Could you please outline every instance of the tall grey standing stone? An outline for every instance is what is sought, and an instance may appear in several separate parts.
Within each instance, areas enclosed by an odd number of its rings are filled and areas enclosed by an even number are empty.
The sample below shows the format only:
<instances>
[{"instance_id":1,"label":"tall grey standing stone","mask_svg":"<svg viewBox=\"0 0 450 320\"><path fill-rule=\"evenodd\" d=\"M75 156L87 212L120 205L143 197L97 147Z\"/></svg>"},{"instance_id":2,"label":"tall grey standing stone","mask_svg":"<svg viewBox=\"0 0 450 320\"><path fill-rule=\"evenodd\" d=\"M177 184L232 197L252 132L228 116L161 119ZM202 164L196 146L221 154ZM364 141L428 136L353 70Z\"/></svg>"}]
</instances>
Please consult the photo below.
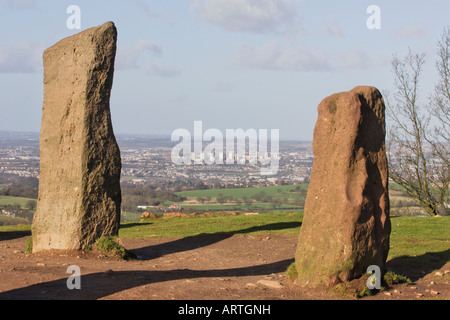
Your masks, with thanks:
<instances>
[{"instance_id":1,"label":"tall grey standing stone","mask_svg":"<svg viewBox=\"0 0 450 320\"><path fill-rule=\"evenodd\" d=\"M32 226L33 252L54 249L80 249L91 245L102 235L117 235L120 222L121 192L120 185L121 163L120 152L113 131L110 113L110 96L113 80L117 35L117 31L112 21L98 27L92 28L62 40L44 52L44 95L40 142L40 178L38 203Z\"/></svg>"},{"instance_id":2,"label":"tall grey standing stone","mask_svg":"<svg viewBox=\"0 0 450 320\"><path fill-rule=\"evenodd\" d=\"M314 132L313 144L314 160L295 259L295 263L298 275L297 284L311 287L324 286L331 287L340 282L346 282L362 276L370 265L376 265L384 271L389 249L389 242L391 227L389 215L388 166L385 145L385 105L381 94L375 87L359 86L350 91L332 95L322 101L318 108L319 115Z\"/></svg>"}]
</instances>

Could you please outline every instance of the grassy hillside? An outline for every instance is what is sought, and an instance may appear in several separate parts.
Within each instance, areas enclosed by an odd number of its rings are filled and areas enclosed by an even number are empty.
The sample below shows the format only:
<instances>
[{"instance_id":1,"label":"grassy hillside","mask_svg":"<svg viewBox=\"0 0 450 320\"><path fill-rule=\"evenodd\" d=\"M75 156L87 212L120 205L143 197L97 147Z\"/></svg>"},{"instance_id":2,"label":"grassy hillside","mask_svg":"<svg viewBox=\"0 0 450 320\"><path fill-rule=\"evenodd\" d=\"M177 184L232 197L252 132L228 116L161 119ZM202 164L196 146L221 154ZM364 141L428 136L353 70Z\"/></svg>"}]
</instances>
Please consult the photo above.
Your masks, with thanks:
<instances>
[{"instance_id":1,"label":"grassy hillside","mask_svg":"<svg viewBox=\"0 0 450 320\"><path fill-rule=\"evenodd\" d=\"M21 225L26 225L30 223L29 221L23 218L15 217L4 216L0 216L0 226L9 226L23 224Z\"/></svg>"},{"instance_id":2,"label":"grassy hillside","mask_svg":"<svg viewBox=\"0 0 450 320\"><path fill-rule=\"evenodd\" d=\"M192 199L199 197L206 197L217 198L221 194L224 196L231 196L235 198L242 198L243 196L252 197L256 194L262 192L269 196L274 196L278 197L283 196L289 196L293 197L298 196L298 192L296 191L296 187L299 186L300 190L307 190L309 184L301 184L299 185L273 186L269 187L253 188L242 188L220 189L196 190L191 191L177 192L178 195Z\"/></svg>"},{"instance_id":3,"label":"grassy hillside","mask_svg":"<svg viewBox=\"0 0 450 320\"><path fill-rule=\"evenodd\" d=\"M256 188L243 188L215 189L199 190L179 192L176 194L183 197L187 200L180 203L184 210L190 212L221 211L260 212L268 212L276 210L281 211L302 211L306 197L306 193L308 186L306 183L299 185L276 186Z\"/></svg>"},{"instance_id":4,"label":"grassy hillside","mask_svg":"<svg viewBox=\"0 0 450 320\"><path fill-rule=\"evenodd\" d=\"M205 234L225 233L234 234L283 234L296 236L300 231L303 214L299 213L285 213L271 213L252 216L214 216L210 217L194 216L187 218L161 218L138 223L122 223L119 234L120 238L176 237L181 238ZM427 217L395 217L391 219L392 227L389 256L388 260L398 261L410 263L427 263L432 264L450 262L450 217L431 218ZM0 226L0 232L23 231L29 231L31 226Z\"/></svg>"},{"instance_id":5,"label":"grassy hillside","mask_svg":"<svg viewBox=\"0 0 450 320\"><path fill-rule=\"evenodd\" d=\"M216 216L210 217L194 216L187 218L163 218L136 223L123 224L120 230L120 238L173 237L188 237L203 234L225 233L236 234L276 234L297 235L300 231L303 214L299 213L271 213L252 216ZM431 267L435 264L450 262L450 217L431 218L427 217L395 217L391 219L392 227L388 260L427 264Z\"/></svg>"},{"instance_id":6,"label":"grassy hillside","mask_svg":"<svg viewBox=\"0 0 450 320\"><path fill-rule=\"evenodd\" d=\"M120 238L136 238L161 237L186 237L201 234L224 233L234 233L245 234L264 233L270 234L274 233L297 234L301 224L302 214L296 213L274 213L272 214L264 214L252 216L239 215L237 216L215 216L211 217L199 216L191 216L187 218L160 218L139 223L123 224L120 233Z\"/></svg>"},{"instance_id":7,"label":"grassy hillside","mask_svg":"<svg viewBox=\"0 0 450 320\"><path fill-rule=\"evenodd\" d=\"M20 205L21 208L26 208L27 202L35 199L24 198L14 197L4 196L0 196L0 206L15 205Z\"/></svg>"},{"instance_id":8,"label":"grassy hillside","mask_svg":"<svg viewBox=\"0 0 450 320\"><path fill-rule=\"evenodd\" d=\"M450 262L450 216L445 217L391 217L392 228L391 235L391 245L389 255L390 258L396 258L404 256L418 257L423 255L423 258L432 257L432 253L441 253L442 257L436 256L437 260L443 258Z\"/></svg>"}]
</instances>

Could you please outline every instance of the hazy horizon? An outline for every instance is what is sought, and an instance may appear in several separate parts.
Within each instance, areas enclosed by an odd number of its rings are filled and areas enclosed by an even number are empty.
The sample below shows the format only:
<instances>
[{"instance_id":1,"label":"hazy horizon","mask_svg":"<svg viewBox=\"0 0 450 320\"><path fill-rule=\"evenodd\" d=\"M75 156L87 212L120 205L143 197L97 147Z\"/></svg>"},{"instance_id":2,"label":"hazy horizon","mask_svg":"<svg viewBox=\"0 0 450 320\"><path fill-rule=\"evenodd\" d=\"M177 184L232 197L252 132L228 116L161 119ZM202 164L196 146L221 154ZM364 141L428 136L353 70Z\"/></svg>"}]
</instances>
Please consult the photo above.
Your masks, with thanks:
<instances>
[{"instance_id":1,"label":"hazy horizon","mask_svg":"<svg viewBox=\"0 0 450 320\"><path fill-rule=\"evenodd\" d=\"M171 140L171 134L144 134L122 133L115 133L116 139L133 138L145 138L157 140L162 140L164 139ZM27 135L27 134L36 136L38 139L41 133L37 131L22 131L4 130L0 130L0 139L4 135L9 135L20 134ZM312 143L312 140L306 140L286 139L280 138L280 142L297 142ZM172 143L176 143L176 141ZM203 142L206 144L207 142Z\"/></svg>"},{"instance_id":2,"label":"hazy horizon","mask_svg":"<svg viewBox=\"0 0 450 320\"><path fill-rule=\"evenodd\" d=\"M181 0L176 2L149 0L94 1L0 0L0 98L0 130L38 132L40 128L43 96L43 74L42 55L44 50L64 38L112 20L118 29L118 47L111 101L112 122L116 135L169 135L178 128L192 129L194 121L203 121L204 128L216 128L223 131L228 128L280 130L280 140L311 141L317 116L317 107L324 98L335 93L350 90L359 85L375 86L382 91L392 89L394 80L390 65L393 55L404 56L409 50L427 53L421 90L424 100L432 90L437 79L435 70L436 44L445 26L449 24L450 4L449 0L423 1L375 1L380 10L379 29L368 29L373 14L369 10L374 1L355 1L267 0L261 1L239 0ZM67 20L72 16L66 11L73 3L80 7L81 29L69 30Z\"/></svg>"}]
</instances>

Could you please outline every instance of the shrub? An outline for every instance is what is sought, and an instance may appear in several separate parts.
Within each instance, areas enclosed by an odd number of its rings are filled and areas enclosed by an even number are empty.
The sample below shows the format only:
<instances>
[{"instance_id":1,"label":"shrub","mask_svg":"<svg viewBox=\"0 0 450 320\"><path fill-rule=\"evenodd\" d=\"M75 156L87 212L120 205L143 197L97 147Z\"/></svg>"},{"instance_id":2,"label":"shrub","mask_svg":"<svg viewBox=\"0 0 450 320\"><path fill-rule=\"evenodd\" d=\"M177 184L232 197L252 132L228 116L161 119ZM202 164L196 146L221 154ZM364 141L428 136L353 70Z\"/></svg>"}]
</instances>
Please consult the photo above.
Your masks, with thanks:
<instances>
[{"instance_id":1,"label":"shrub","mask_svg":"<svg viewBox=\"0 0 450 320\"><path fill-rule=\"evenodd\" d=\"M104 254L108 256L113 256L125 260L134 259L136 258L135 254L130 251L125 249L119 242L118 237L108 236L103 236L97 240L95 244L95 249L99 252Z\"/></svg>"},{"instance_id":2,"label":"shrub","mask_svg":"<svg viewBox=\"0 0 450 320\"><path fill-rule=\"evenodd\" d=\"M412 283L411 280L404 276L400 275L397 274L391 271L387 271L385 275L384 276L383 280L386 285L386 286L391 287L392 285L401 284L405 284L409 285Z\"/></svg>"}]
</instances>

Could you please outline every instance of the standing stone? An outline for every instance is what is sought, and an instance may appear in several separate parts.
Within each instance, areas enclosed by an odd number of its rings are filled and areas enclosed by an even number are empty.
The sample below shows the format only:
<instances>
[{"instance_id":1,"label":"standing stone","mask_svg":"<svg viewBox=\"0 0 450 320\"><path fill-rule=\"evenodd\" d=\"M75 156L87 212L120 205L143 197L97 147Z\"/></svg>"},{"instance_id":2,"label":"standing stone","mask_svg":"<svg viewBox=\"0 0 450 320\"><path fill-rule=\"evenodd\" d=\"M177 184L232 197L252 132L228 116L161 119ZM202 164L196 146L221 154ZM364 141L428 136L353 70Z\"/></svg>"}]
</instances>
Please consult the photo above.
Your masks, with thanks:
<instances>
[{"instance_id":1,"label":"standing stone","mask_svg":"<svg viewBox=\"0 0 450 320\"><path fill-rule=\"evenodd\" d=\"M388 167L385 148L385 106L381 93L374 87L357 87L349 92L335 94L322 101L318 108L318 118L314 133L313 147L314 160L295 260L298 276L297 283L303 286L315 287L320 286L332 287L338 283L352 280L365 274L368 266L375 265L384 270L389 248L390 226L388 184Z\"/></svg>"},{"instance_id":2,"label":"standing stone","mask_svg":"<svg viewBox=\"0 0 450 320\"><path fill-rule=\"evenodd\" d=\"M116 49L117 31L113 23L109 22L101 26L92 28L63 40L44 52L44 97L40 141L40 178L38 203L32 226L33 252L52 249L79 249L92 245L101 235L116 235L119 230L121 198L120 180L121 166L120 151L113 132L110 113L110 93L112 87Z\"/></svg>"}]
</instances>

